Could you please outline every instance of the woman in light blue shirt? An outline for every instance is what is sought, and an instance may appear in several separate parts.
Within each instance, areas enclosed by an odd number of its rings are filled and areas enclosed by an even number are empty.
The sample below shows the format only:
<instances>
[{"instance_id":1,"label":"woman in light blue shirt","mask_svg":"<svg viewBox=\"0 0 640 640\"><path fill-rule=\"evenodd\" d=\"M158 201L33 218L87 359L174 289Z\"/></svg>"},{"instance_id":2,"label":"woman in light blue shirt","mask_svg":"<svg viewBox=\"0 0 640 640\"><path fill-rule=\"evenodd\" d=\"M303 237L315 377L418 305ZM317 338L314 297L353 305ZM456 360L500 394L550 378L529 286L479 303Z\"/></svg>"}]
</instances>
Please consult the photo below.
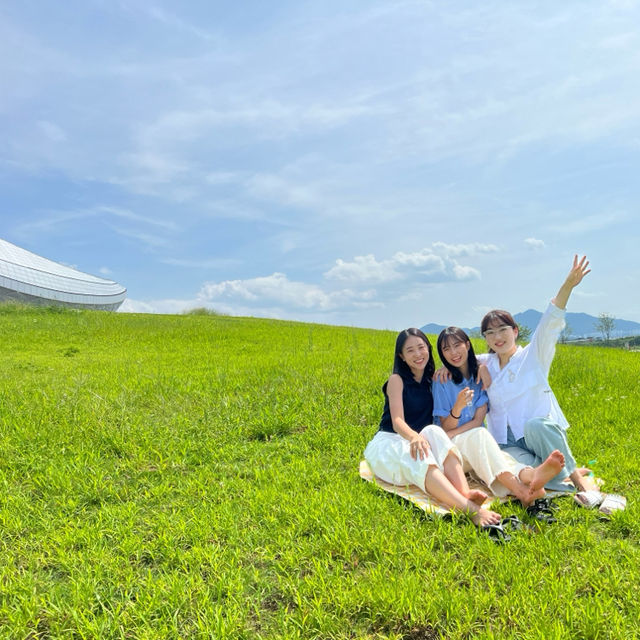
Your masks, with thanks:
<instances>
[{"instance_id":1,"label":"woman in light blue shirt","mask_svg":"<svg viewBox=\"0 0 640 640\"><path fill-rule=\"evenodd\" d=\"M516 460L501 449L495 439L484 426L484 419L487 412L488 399L484 384L480 384L478 373L479 368L473 347L466 333L458 327L449 327L440 333L437 343L438 352L445 367L449 370L452 379L445 382L433 381L434 421L447 432L463 457L463 467L465 471L472 470L498 496L515 495L525 507L545 494L544 485L560 472L564 464L564 457L560 451L550 452L546 459L535 468Z\"/></svg>"}]
</instances>

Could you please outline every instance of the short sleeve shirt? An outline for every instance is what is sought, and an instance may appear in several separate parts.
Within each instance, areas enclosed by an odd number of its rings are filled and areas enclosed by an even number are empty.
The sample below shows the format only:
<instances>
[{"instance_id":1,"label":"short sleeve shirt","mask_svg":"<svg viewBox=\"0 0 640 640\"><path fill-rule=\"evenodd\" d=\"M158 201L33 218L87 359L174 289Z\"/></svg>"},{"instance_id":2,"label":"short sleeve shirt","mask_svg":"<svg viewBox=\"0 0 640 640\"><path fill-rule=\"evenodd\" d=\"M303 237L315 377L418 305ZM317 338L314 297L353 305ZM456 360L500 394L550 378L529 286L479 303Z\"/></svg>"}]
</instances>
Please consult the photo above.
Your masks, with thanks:
<instances>
[{"instance_id":1,"label":"short sleeve shirt","mask_svg":"<svg viewBox=\"0 0 640 640\"><path fill-rule=\"evenodd\" d=\"M465 406L461 412L458 427L462 426L473 419L477 408L488 404L488 396L486 391L482 390L482 384L475 381L473 377L468 379L464 379L458 384L454 383L453 380L443 383L435 381L433 385L434 411L434 420L436 424L441 425L441 418L446 417L454 405L460 391L467 387L474 391L473 401L471 406Z\"/></svg>"}]
</instances>

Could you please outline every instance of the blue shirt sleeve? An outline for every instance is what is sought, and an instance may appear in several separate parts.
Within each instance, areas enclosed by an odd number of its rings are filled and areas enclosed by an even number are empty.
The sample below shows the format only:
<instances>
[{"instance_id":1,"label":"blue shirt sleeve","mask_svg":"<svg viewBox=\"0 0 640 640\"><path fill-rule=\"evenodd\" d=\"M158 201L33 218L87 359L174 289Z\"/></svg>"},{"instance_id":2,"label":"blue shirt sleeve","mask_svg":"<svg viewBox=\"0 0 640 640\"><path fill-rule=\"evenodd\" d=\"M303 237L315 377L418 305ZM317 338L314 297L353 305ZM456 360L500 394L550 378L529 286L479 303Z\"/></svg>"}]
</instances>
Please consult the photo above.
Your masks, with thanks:
<instances>
[{"instance_id":1,"label":"blue shirt sleeve","mask_svg":"<svg viewBox=\"0 0 640 640\"><path fill-rule=\"evenodd\" d=\"M471 407L465 407L461 412L458 426L461 427L472 419L477 408L488 403L488 396L486 391L481 390L481 384L477 383L474 380L464 381L459 385L455 385L451 380L445 383L434 382L432 387L434 403L434 423L441 426L441 422L440 418L447 416L455 403L459 391L467 385L474 390L474 399Z\"/></svg>"},{"instance_id":2,"label":"blue shirt sleeve","mask_svg":"<svg viewBox=\"0 0 640 640\"><path fill-rule=\"evenodd\" d=\"M440 417L446 417L454 403L450 401L449 395L447 392L447 385L439 382L434 382L432 388L434 404L433 416L435 425L441 425Z\"/></svg>"},{"instance_id":3,"label":"blue shirt sleeve","mask_svg":"<svg viewBox=\"0 0 640 640\"><path fill-rule=\"evenodd\" d=\"M481 383L477 383L473 385L474 393L474 400L473 404L474 408L482 406L488 403L488 395L486 390L482 390Z\"/></svg>"}]
</instances>

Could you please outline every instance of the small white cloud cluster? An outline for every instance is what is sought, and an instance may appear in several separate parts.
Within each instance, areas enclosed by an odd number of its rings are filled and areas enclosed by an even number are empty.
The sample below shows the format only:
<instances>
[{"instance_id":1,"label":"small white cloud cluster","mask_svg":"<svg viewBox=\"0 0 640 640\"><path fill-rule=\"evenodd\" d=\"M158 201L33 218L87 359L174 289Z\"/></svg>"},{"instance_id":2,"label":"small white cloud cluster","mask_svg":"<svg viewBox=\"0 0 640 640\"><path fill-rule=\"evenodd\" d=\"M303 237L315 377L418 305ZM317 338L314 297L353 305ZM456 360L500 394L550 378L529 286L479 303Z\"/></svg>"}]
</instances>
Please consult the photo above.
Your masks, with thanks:
<instances>
[{"instance_id":1,"label":"small white cloud cluster","mask_svg":"<svg viewBox=\"0 0 640 640\"><path fill-rule=\"evenodd\" d=\"M545 245L544 241L532 237L524 239L524 242L530 250L539 250L544 249L546 245Z\"/></svg>"},{"instance_id":2,"label":"small white cloud cluster","mask_svg":"<svg viewBox=\"0 0 640 640\"><path fill-rule=\"evenodd\" d=\"M385 283L397 281L410 281L418 283L443 282L480 279L480 272L472 267L460 265L455 258L462 256L472 256L482 253L496 252L498 248L494 245L473 244L469 245L452 245L438 242L429 247L413 253L397 252L390 259L379 261L372 255L356 256L351 263L338 259L335 265L324 274L328 280L348 281L358 283Z\"/></svg>"},{"instance_id":3,"label":"small white cloud cluster","mask_svg":"<svg viewBox=\"0 0 640 640\"><path fill-rule=\"evenodd\" d=\"M337 259L334 265L323 274L324 280L322 284L309 283L289 280L286 274L277 272L267 276L205 283L197 296L201 303L214 306L222 304L226 307L235 303L260 309L276 307L309 311L331 311L383 306L411 290L435 283L454 282L480 279L480 271L475 267L459 264L456 258L462 256L470 257L499 251L495 245L450 245L435 242L432 246L413 253L397 252L391 258L379 260L372 254L354 257L351 261Z\"/></svg>"},{"instance_id":4,"label":"small white cloud cluster","mask_svg":"<svg viewBox=\"0 0 640 640\"><path fill-rule=\"evenodd\" d=\"M260 305L269 304L276 304L291 308L322 311L327 311L345 307L355 303L365 303L371 301L376 293L372 291L355 291L348 289L333 291L326 291L317 285L289 280L284 273L275 273L269 276L240 280L230 280L217 283L207 283L201 288L198 298L204 302L229 301L237 300L245 304L252 303Z\"/></svg>"}]
</instances>

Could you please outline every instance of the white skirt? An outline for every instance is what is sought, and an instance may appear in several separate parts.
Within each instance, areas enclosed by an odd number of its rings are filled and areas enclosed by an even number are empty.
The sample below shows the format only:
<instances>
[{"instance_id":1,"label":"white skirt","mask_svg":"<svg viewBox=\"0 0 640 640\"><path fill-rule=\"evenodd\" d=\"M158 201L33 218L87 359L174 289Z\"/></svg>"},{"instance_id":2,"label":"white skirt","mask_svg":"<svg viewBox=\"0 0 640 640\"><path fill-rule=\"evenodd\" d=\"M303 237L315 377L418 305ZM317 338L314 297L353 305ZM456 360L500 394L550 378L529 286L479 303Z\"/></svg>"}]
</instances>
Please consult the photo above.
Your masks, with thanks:
<instances>
[{"instance_id":1,"label":"white skirt","mask_svg":"<svg viewBox=\"0 0 640 640\"><path fill-rule=\"evenodd\" d=\"M461 453L463 460L463 469L466 473L471 470L489 487L494 495L501 497L508 495L509 491L496 477L503 472L509 472L518 477L520 472L527 467L502 450L487 429L483 427L477 427L452 437L452 441ZM452 434L456 432L448 432Z\"/></svg>"},{"instance_id":2,"label":"white skirt","mask_svg":"<svg viewBox=\"0 0 640 640\"><path fill-rule=\"evenodd\" d=\"M428 425L419 432L429 444L429 454L423 459L413 460L410 451L410 441L394 432L378 431L366 447L364 454L365 458L374 474L389 484L403 485L414 484L425 490L425 479L429 467L435 465L442 471L445 460L451 451L456 455L462 465L463 459L458 449L441 427L434 425Z\"/></svg>"}]
</instances>

